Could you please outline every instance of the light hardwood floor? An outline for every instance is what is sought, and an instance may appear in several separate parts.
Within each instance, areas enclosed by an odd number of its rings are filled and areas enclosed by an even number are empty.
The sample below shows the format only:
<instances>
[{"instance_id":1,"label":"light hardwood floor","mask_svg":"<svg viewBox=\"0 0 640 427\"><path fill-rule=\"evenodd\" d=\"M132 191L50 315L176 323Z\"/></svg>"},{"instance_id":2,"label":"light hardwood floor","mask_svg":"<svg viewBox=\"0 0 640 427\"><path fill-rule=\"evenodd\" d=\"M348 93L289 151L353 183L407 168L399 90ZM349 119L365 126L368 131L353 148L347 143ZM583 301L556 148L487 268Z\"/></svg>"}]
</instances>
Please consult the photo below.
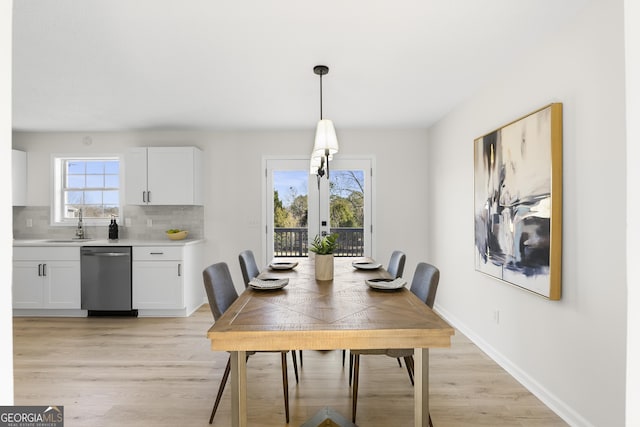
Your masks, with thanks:
<instances>
[{"instance_id":1,"label":"light hardwood floor","mask_svg":"<svg viewBox=\"0 0 640 427\"><path fill-rule=\"evenodd\" d=\"M64 405L66 427L135 426L208 426L208 419L228 354L211 351L205 334L213 320L207 305L188 318L14 318L15 405ZM431 350L431 413L435 427L480 426L567 426L564 422L483 353L463 335L457 331L451 348ZM304 351L304 365L300 370L300 382L296 385L290 356L289 370L291 426L299 426L327 405L350 419L351 392L348 383L348 366L342 367L340 351ZM383 356L363 356L362 361L357 424L363 427L412 426L412 388L405 369L398 366L396 360ZM248 388L249 422L250 426L285 426L279 354L262 353L252 356L248 363ZM230 426L230 388L229 384L212 426Z\"/></svg>"}]
</instances>

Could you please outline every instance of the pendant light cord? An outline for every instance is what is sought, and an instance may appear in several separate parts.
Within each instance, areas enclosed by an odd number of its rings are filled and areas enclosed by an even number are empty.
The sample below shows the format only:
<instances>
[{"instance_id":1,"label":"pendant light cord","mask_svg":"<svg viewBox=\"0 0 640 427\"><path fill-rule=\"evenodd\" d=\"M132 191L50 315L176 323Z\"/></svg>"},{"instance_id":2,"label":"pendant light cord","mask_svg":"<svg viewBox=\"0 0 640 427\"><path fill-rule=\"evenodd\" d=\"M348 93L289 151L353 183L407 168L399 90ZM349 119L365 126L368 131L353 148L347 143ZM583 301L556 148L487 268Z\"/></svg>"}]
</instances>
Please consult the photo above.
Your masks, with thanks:
<instances>
[{"instance_id":1,"label":"pendant light cord","mask_svg":"<svg viewBox=\"0 0 640 427\"><path fill-rule=\"evenodd\" d=\"M324 119L323 118L323 96L322 77L322 73L319 74L320 78L320 120Z\"/></svg>"}]
</instances>

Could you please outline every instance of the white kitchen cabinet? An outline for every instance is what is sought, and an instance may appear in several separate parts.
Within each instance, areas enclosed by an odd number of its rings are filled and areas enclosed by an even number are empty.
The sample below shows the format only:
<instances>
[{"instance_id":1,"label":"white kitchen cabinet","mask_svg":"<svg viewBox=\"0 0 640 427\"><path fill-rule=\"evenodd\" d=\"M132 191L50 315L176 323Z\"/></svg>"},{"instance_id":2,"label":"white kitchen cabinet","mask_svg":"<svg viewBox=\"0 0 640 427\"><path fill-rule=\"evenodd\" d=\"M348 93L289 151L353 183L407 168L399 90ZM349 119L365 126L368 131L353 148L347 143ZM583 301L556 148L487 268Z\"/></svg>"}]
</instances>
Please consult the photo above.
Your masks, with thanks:
<instances>
[{"instance_id":1,"label":"white kitchen cabinet","mask_svg":"<svg viewBox=\"0 0 640 427\"><path fill-rule=\"evenodd\" d=\"M137 147L129 150L125 158L125 198L127 204L138 205L203 205L203 168L202 151L196 147Z\"/></svg>"},{"instance_id":2,"label":"white kitchen cabinet","mask_svg":"<svg viewBox=\"0 0 640 427\"><path fill-rule=\"evenodd\" d=\"M201 275L202 267L202 245L193 244L182 246L145 246L133 247L132 276L132 301L133 309L138 309L138 316L188 316L204 302L204 295Z\"/></svg>"},{"instance_id":3,"label":"white kitchen cabinet","mask_svg":"<svg viewBox=\"0 0 640 427\"><path fill-rule=\"evenodd\" d=\"M12 206L26 206L27 192L27 153L23 151L12 149Z\"/></svg>"},{"instance_id":4,"label":"white kitchen cabinet","mask_svg":"<svg viewBox=\"0 0 640 427\"><path fill-rule=\"evenodd\" d=\"M80 309L81 304L80 269L80 256L79 247L33 247L27 248L17 246L14 250L13 273L13 309Z\"/></svg>"}]
</instances>

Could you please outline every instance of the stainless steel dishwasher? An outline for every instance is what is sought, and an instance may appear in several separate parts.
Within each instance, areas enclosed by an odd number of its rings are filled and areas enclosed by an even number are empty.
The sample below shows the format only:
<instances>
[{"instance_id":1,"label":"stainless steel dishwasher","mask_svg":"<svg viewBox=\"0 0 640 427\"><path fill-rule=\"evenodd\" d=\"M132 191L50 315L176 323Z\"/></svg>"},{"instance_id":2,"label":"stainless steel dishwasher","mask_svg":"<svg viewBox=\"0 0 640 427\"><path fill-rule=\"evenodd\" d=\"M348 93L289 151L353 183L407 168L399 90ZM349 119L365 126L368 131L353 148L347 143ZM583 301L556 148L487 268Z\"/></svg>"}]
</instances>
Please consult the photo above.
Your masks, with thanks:
<instances>
[{"instance_id":1,"label":"stainless steel dishwasher","mask_svg":"<svg viewBox=\"0 0 640 427\"><path fill-rule=\"evenodd\" d=\"M132 285L131 258L132 249L128 246L83 246L81 250L81 308L88 311L88 316L120 315L137 316L137 310L132 310Z\"/></svg>"}]
</instances>

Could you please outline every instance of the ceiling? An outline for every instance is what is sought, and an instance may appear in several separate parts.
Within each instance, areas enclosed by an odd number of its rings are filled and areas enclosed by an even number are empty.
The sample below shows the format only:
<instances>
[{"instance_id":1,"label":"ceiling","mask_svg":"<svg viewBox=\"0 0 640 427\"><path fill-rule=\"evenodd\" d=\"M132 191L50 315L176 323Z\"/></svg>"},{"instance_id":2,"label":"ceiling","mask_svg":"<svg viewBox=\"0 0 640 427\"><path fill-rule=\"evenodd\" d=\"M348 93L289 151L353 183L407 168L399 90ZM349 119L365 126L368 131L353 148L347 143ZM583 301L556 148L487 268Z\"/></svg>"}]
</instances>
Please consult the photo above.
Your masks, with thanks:
<instances>
[{"instance_id":1,"label":"ceiling","mask_svg":"<svg viewBox=\"0 0 640 427\"><path fill-rule=\"evenodd\" d=\"M288 0L14 0L13 39L13 130L41 131L206 130L280 130L313 128L320 115L319 77L312 72L316 64L328 65L331 71L323 78L324 116L333 120L337 129L427 128L466 98L500 75L502 69L570 22L590 0L326 0L321 2Z\"/></svg>"}]
</instances>

